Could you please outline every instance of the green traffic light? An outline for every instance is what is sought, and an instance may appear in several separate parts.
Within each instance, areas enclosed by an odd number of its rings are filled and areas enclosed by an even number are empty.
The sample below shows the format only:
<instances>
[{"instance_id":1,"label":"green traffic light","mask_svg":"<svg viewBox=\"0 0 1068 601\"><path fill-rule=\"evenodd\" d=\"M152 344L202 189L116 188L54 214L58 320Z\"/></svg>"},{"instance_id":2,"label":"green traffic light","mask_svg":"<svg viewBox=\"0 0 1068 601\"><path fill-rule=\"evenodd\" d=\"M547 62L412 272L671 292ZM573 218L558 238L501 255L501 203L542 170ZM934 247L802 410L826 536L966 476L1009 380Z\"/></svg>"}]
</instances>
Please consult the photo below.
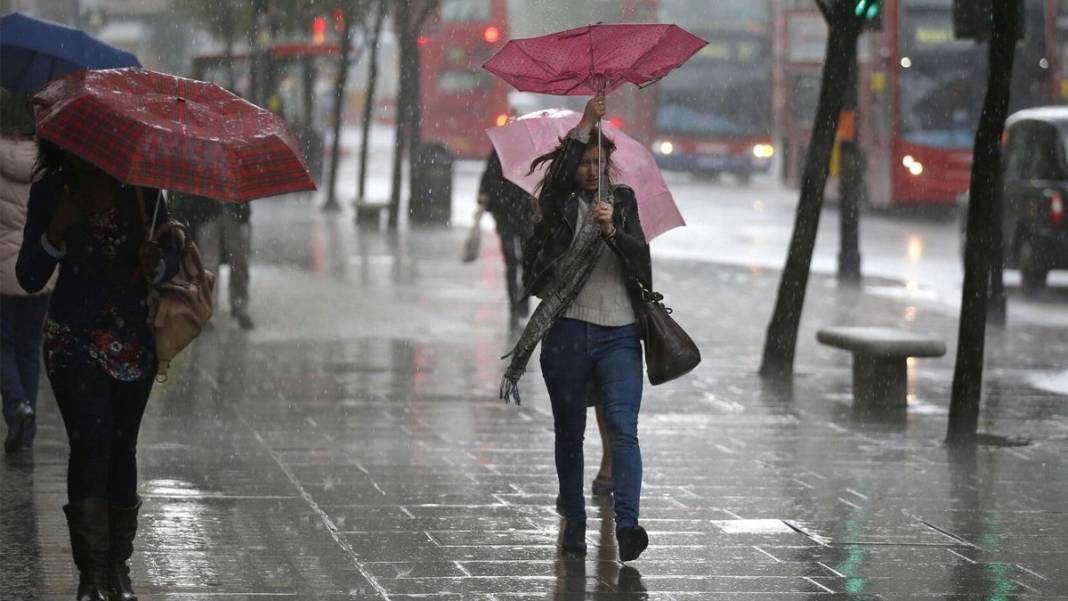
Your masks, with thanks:
<instances>
[{"instance_id":1,"label":"green traffic light","mask_svg":"<svg viewBox=\"0 0 1068 601\"><path fill-rule=\"evenodd\" d=\"M854 14L858 17L862 16L867 20L874 20L879 15L880 7L880 0L858 0L855 6Z\"/></svg>"}]
</instances>

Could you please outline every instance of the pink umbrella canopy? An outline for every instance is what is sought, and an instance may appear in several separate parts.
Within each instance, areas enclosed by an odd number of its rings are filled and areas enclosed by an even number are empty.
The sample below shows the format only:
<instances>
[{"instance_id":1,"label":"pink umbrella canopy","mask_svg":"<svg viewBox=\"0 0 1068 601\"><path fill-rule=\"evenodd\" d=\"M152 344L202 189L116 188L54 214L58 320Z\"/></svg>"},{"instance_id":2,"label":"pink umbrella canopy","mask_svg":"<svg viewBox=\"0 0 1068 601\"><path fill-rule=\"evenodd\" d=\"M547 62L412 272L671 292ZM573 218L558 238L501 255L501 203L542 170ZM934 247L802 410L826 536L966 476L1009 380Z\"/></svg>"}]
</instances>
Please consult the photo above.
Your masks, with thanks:
<instances>
[{"instance_id":1,"label":"pink umbrella canopy","mask_svg":"<svg viewBox=\"0 0 1068 601\"><path fill-rule=\"evenodd\" d=\"M518 90L559 95L584 95L607 94L628 82L643 87L662 78L708 43L675 25L659 24L595 24L539 37L511 40L482 67L506 80Z\"/></svg>"},{"instance_id":2,"label":"pink umbrella canopy","mask_svg":"<svg viewBox=\"0 0 1068 601\"><path fill-rule=\"evenodd\" d=\"M579 113L569 110L549 109L525 115L506 125L486 130L500 159L504 176L533 195L545 174L546 164L532 174L528 173L533 159L553 149L567 133L577 125L581 117ZM604 134L616 144L616 150L612 157L619 176L613 178L614 183L624 184L634 189L643 229L647 240L651 240L663 233L685 223L654 159L645 146L625 134L609 122L603 122Z\"/></svg>"}]
</instances>

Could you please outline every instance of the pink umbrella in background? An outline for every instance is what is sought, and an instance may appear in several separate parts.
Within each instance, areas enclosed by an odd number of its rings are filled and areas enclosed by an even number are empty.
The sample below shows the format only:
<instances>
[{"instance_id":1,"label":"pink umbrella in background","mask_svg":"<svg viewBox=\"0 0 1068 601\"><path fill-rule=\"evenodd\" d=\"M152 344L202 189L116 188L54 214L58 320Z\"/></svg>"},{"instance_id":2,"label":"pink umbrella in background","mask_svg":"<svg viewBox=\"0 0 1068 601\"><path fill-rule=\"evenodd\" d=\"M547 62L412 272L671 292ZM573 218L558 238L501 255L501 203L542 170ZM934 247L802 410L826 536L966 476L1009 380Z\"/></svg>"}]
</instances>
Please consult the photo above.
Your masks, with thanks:
<instances>
[{"instance_id":1,"label":"pink umbrella in background","mask_svg":"<svg viewBox=\"0 0 1068 601\"><path fill-rule=\"evenodd\" d=\"M584 95L607 94L628 82L641 87L654 83L682 64L705 45L705 41L675 25L659 24L594 24L539 37L511 40L482 67L507 81L518 90L558 95Z\"/></svg>"},{"instance_id":2,"label":"pink umbrella in background","mask_svg":"<svg viewBox=\"0 0 1068 601\"><path fill-rule=\"evenodd\" d=\"M578 124L582 114L569 110L549 109L525 115L506 125L486 130L500 159L504 176L532 194L545 175L545 166L529 175L532 159L553 149L568 132ZM633 188L638 202L639 215L646 238L650 240L667 231L686 224L683 219L652 155L644 146L608 122L603 122L604 134L617 145L612 158L619 172L613 181Z\"/></svg>"}]
</instances>

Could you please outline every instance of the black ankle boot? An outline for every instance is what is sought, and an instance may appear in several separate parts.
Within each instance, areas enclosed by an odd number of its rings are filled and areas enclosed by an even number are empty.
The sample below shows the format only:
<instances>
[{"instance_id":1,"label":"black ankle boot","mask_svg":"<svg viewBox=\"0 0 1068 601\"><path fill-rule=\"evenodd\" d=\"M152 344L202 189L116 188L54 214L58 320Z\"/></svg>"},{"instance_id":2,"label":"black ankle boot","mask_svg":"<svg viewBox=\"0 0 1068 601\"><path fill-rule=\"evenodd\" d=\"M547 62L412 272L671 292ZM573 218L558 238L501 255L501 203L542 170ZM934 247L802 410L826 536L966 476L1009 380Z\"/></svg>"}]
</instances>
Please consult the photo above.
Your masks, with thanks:
<instances>
[{"instance_id":1,"label":"black ankle boot","mask_svg":"<svg viewBox=\"0 0 1068 601\"><path fill-rule=\"evenodd\" d=\"M79 572L79 582L76 601L110 601L107 590L107 573L109 546L109 503L102 499L86 499L81 501L64 506L70 534L73 558Z\"/></svg>"},{"instance_id":2,"label":"black ankle boot","mask_svg":"<svg viewBox=\"0 0 1068 601\"><path fill-rule=\"evenodd\" d=\"M639 525L618 529L616 533L620 561L626 562L637 559L640 555L648 546L648 535L644 528Z\"/></svg>"},{"instance_id":3,"label":"black ankle boot","mask_svg":"<svg viewBox=\"0 0 1068 601\"><path fill-rule=\"evenodd\" d=\"M564 519L564 526L561 538L561 548L564 552L569 553L585 554L587 550L585 538L586 530L586 521L574 521Z\"/></svg>"},{"instance_id":4,"label":"black ankle boot","mask_svg":"<svg viewBox=\"0 0 1068 601\"><path fill-rule=\"evenodd\" d=\"M130 569L128 563L133 551L133 541L136 535L138 520L138 514L141 504L139 500L135 506L124 508L111 506L110 511L111 528L109 564L108 569L108 585L111 596L110 601L137 601L137 597L132 587L132 583L129 575Z\"/></svg>"}]
</instances>

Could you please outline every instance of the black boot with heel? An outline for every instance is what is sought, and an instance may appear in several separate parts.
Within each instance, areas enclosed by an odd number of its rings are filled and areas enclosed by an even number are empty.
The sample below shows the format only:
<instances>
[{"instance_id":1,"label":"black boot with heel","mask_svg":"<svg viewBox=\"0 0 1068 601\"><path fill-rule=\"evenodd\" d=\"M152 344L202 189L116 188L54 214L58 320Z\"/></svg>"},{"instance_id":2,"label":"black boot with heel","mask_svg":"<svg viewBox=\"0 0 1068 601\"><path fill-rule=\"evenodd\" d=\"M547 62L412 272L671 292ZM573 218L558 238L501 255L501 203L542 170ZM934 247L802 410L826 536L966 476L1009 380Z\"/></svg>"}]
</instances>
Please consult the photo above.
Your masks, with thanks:
<instances>
[{"instance_id":1,"label":"black boot with heel","mask_svg":"<svg viewBox=\"0 0 1068 601\"><path fill-rule=\"evenodd\" d=\"M70 535L73 558L79 572L79 582L76 601L110 601L107 588L107 574L109 550L109 503L102 499L86 499L67 505L63 508L67 518Z\"/></svg>"},{"instance_id":2,"label":"black boot with heel","mask_svg":"<svg viewBox=\"0 0 1068 601\"><path fill-rule=\"evenodd\" d=\"M108 569L108 584L111 597L111 601L137 601L137 597L132 587L128 562L133 553L133 541L137 533L138 515L142 503L139 501L135 506L124 508L111 506L110 511L111 526L110 549L110 555Z\"/></svg>"}]
</instances>

